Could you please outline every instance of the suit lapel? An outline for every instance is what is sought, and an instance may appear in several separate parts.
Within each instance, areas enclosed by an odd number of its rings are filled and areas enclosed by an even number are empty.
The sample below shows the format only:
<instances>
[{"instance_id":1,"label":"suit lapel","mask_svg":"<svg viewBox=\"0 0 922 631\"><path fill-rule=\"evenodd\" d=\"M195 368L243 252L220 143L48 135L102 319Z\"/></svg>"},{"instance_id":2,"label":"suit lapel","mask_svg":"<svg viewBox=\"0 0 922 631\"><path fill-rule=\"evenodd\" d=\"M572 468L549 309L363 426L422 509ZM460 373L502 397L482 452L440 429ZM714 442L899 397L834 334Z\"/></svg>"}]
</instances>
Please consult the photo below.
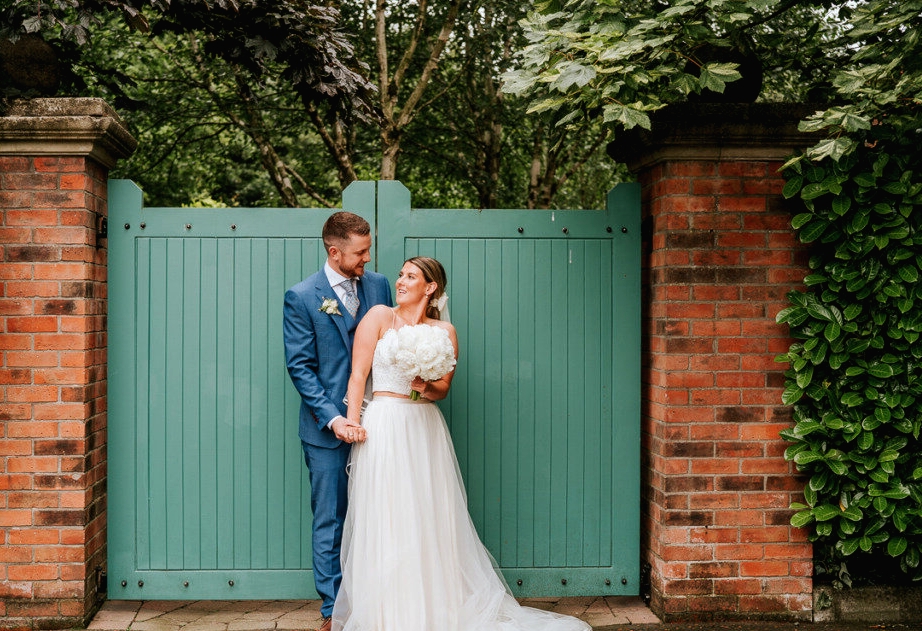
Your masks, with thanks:
<instances>
[{"instance_id":1,"label":"suit lapel","mask_svg":"<svg viewBox=\"0 0 922 631\"><path fill-rule=\"evenodd\" d=\"M351 317L348 312L342 304L329 282L325 274L321 271L316 288L321 299L328 297L332 297L337 300L342 315L328 314L337 327L342 337L346 349L350 349L348 331L346 327L346 323L345 318Z\"/></svg>"}]
</instances>

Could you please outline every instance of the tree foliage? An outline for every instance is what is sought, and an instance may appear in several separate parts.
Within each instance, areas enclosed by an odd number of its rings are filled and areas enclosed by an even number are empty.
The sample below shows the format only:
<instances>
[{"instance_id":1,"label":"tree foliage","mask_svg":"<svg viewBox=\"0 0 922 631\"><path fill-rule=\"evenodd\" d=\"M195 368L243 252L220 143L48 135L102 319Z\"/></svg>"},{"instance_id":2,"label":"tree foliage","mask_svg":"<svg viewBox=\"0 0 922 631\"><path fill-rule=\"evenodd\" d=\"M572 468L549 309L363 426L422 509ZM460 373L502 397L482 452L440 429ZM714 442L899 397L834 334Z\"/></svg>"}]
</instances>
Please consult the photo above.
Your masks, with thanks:
<instances>
[{"instance_id":1,"label":"tree foliage","mask_svg":"<svg viewBox=\"0 0 922 631\"><path fill-rule=\"evenodd\" d=\"M480 4L473 0L422 0L403 3L355 3L323 5L324 15L335 15L335 26L299 18L318 8L302 0L232 2L95 0L91 2L13 0L5 34L31 29L54 43L71 73L65 93L102 97L114 104L140 142L138 152L112 175L139 181L149 204L176 205L195 199L237 205L337 205L341 189L355 179L401 178L414 192L414 203L436 207L598 207L620 173L604 154L605 131L599 124L579 131L555 127L549 117L527 116L521 99L502 93L499 73L509 67L513 51L520 45L523 6L510 0ZM312 46L337 57L338 65L312 56L312 48L298 43L316 33ZM301 71L331 67L325 76Z\"/></svg>"},{"instance_id":2,"label":"tree foliage","mask_svg":"<svg viewBox=\"0 0 922 631\"><path fill-rule=\"evenodd\" d=\"M370 97L375 87L366 80L364 69L355 57L352 43L338 28L339 12L336 7L325 3L315 4L307 0L289 0L269 3L258 0L37 0L14 0L0 12L0 38L13 40L26 33L49 34L75 46L87 46L96 27L105 25L103 17L117 12L130 27L143 32L149 31L181 33L200 32L207 36L206 52L245 69L256 78L266 75L274 63L282 67L282 75L306 102L322 99L351 114L367 115L371 113Z\"/></svg>"},{"instance_id":3,"label":"tree foliage","mask_svg":"<svg viewBox=\"0 0 922 631\"><path fill-rule=\"evenodd\" d=\"M543 0L524 22L528 43L519 54L517 67L504 75L508 92L531 97L530 112L553 111L563 113L558 124L569 124L582 118L599 116L614 128L650 127L649 113L675 102L721 93L739 79L747 60L759 60L750 73L755 81L764 73L766 94L785 100L803 100L809 86L815 95L822 93L828 70L849 52L836 42L839 26L828 2L792 1L778 3L761 0L679 0L671 3L657 2L570 0Z\"/></svg>"}]
</instances>

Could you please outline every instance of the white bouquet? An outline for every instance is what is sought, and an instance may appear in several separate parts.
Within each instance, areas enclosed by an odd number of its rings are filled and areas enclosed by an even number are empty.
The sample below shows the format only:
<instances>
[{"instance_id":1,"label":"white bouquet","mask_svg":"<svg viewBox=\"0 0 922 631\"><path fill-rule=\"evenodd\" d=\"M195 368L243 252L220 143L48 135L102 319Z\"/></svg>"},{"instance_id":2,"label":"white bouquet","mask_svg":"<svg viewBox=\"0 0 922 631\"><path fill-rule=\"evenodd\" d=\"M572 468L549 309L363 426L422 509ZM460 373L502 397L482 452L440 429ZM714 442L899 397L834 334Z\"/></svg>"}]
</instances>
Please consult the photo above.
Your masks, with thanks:
<instances>
[{"instance_id":1,"label":"white bouquet","mask_svg":"<svg viewBox=\"0 0 922 631\"><path fill-rule=\"evenodd\" d=\"M419 377L427 381L438 380L450 372L456 364L453 345L446 329L425 324L405 326L397 330L397 352L395 358L398 368L406 375L412 378ZM419 393L415 390L410 393L413 400L419 399Z\"/></svg>"}]
</instances>

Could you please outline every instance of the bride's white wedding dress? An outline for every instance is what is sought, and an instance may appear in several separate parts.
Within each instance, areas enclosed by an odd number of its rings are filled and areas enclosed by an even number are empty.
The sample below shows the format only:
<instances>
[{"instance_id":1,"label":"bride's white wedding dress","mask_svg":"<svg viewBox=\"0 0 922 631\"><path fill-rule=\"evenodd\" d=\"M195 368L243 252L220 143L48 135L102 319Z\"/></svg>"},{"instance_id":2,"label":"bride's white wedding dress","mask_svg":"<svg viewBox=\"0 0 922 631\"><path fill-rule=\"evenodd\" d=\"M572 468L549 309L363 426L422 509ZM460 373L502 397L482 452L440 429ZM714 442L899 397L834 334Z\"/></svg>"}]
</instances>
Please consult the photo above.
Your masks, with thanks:
<instances>
[{"instance_id":1,"label":"bride's white wedding dress","mask_svg":"<svg viewBox=\"0 0 922 631\"><path fill-rule=\"evenodd\" d=\"M333 612L333 629L351 631L588 631L592 628L581 620L519 605L493 567L492 558L479 539L468 513L465 492L445 419L436 405L429 402L375 395L364 413L363 424L367 431L367 441L353 446L350 464L349 503L342 544L343 577ZM410 394L410 382L395 365L396 331L390 328L375 347L372 371L374 390Z\"/></svg>"}]
</instances>

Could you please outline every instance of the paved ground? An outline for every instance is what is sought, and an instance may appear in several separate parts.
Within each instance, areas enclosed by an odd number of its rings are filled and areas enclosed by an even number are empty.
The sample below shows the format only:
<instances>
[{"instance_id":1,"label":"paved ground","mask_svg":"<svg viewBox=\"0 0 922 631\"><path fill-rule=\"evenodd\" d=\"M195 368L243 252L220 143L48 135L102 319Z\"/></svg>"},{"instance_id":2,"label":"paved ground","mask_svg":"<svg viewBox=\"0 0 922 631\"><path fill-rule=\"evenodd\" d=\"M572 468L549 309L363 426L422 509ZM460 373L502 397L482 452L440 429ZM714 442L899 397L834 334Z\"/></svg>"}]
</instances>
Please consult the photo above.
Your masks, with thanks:
<instances>
[{"instance_id":1,"label":"paved ground","mask_svg":"<svg viewBox=\"0 0 922 631\"><path fill-rule=\"evenodd\" d=\"M319 600L294 600L290 601L108 601L89 625L89 631L315 631L320 625ZM692 624L676 623L662 623L637 597L599 597L595 598L564 598L524 599L523 604L577 616L589 623L595 631L922 631L922 620L918 624L882 623L811 623L751 621L717 622Z\"/></svg>"},{"instance_id":2,"label":"paved ground","mask_svg":"<svg viewBox=\"0 0 922 631\"><path fill-rule=\"evenodd\" d=\"M107 601L88 627L90 631L314 631L320 626L319 600L295 600L291 601ZM558 598L524 599L522 604L576 616L586 621L596 629L617 629L622 625L647 627L661 622L637 597L592 597L586 598Z\"/></svg>"}]
</instances>

